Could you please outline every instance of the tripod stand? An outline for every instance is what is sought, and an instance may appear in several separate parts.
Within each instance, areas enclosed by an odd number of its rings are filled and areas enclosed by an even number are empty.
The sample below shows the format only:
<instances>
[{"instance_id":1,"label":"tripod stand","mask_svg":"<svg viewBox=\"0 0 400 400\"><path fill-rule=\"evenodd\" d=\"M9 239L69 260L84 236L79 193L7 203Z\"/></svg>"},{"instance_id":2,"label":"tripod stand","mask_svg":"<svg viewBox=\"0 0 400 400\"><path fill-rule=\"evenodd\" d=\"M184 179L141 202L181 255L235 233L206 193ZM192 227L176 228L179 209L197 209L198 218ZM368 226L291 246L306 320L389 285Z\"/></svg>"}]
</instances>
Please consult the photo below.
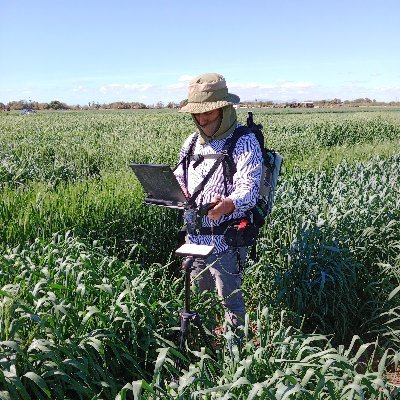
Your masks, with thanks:
<instances>
[{"instance_id":1,"label":"tripod stand","mask_svg":"<svg viewBox=\"0 0 400 400\"><path fill-rule=\"evenodd\" d=\"M180 314L180 324L179 345L179 349L181 353L184 351L186 343L188 339L190 330L190 323L193 323L197 328L202 339L214 356L215 354L211 341L204 329L199 313L190 309L190 274L193 269L193 263L195 258L204 258L212 252L214 246L186 245L182 245L176 252L177 255L182 255L186 256L182 264L182 269L184 273L185 294L184 307ZM179 369L181 365L181 360L179 359L176 365L177 369Z\"/></svg>"}]
</instances>

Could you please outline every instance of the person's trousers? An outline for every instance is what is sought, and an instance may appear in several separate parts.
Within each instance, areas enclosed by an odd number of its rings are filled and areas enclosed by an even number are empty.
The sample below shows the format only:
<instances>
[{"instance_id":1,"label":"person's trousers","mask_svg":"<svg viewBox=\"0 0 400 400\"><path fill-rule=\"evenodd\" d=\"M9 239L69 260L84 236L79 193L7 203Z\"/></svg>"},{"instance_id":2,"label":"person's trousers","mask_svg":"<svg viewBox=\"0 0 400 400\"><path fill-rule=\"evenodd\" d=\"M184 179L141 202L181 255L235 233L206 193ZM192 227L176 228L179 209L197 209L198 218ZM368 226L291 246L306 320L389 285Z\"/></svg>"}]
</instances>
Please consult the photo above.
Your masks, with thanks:
<instances>
[{"instance_id":1,"label":"person's trousers","mask_svg":"<svg viewBox=\"0 0 400 400\"><path fill-rule=\"evenodd\" d=\"M247 247L233 248L229 247L226 251L220 253L212 254L205 259L194 259L193 268L191 275L192 279L196 277L195 282L201 292L216 289L218 294L222 299L222 303L226 309L225 316L225 320L234 328L244 324L245 314L245 306L241 289L242 277L244 267L247 253ZM198 277L197 277L204 269L212 265Z\"/></svg>"}]
</instances>

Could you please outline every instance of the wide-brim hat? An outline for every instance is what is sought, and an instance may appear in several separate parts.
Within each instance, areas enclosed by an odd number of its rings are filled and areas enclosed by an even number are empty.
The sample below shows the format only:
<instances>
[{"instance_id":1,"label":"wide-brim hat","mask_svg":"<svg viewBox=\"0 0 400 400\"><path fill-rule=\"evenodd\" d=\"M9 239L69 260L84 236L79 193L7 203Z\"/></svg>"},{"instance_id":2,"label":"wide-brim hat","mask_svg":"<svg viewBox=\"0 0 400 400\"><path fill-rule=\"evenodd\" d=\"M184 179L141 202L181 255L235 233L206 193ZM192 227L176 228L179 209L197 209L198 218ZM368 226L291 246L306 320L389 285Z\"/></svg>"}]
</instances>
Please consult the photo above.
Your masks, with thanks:
<instances>
[{"instance_id":1,"label":"wide-brim hat","mask_svg":"<svg viewBox=\"0 0 400 400\"><path fill-rule=\"evenodd\" d=\"M202 113L210 111L230 105L237 104L240 102L239 96L229 93L224 76L214 73L207 73L194 78L189 84L188 103L180 109L180 112L192 113L193 114Z\"/></svg>"}]
</instances>

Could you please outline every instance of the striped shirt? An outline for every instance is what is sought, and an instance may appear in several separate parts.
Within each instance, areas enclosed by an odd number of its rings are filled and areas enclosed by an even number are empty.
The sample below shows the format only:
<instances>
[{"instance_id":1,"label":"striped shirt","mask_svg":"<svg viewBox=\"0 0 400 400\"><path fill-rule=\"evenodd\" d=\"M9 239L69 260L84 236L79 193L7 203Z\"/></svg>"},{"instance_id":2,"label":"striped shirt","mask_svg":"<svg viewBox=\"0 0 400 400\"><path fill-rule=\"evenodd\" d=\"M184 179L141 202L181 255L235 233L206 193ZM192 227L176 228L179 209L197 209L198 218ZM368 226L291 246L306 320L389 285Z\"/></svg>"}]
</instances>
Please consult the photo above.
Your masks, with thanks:
<instances>
[{"instance_id":1,"label":"striped shirt","mask_svg":"<svg viewBox=\"0 0 400 400\"><path fill-rule=\"evenodd\" d=\"M206 216L202 217L202 227L208 227L217 226L223 222L230 220L244 217L246 211L250 209L256 204L259 191L262 169L262 156L260 146L254 134L248 133L239 138L232 155L236 168L232 184L223 174L223 167L221 163L205 185L203 190L196 200L197 205L209 203L213 201L215 194L225 198L225 186L227 190L227 195L233 202L235 206L234 212L229 215L224 215L216 222ZM215 162L215 159L205 158L195 169L193 165L194 161L190 161L187 177L187 192L192 195L196 186L201 183ZM193 149L193 155L202 155L217 154L221 152L227 140L232 137L233 133L226 138L211 140L204 144L200 144L198 138ZM223 235L189 235L189 242L196 244L214 245L214 252L218 253L224 251L228 248ZM181 150L179 161L186 155L196 133L192 133L186 140ZM183 167L181 163L174 172L181 187L185 188Z\"/></svg>"}]
</instances>

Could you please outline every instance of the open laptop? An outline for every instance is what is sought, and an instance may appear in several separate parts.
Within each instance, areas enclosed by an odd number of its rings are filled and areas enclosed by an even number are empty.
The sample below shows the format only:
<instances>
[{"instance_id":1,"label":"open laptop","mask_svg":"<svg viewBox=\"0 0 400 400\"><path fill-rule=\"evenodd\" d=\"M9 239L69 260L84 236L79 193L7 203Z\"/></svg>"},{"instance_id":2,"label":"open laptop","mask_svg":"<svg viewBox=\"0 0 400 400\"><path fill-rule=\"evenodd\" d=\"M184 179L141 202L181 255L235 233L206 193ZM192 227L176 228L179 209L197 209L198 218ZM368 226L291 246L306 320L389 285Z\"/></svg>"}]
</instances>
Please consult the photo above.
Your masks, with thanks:
<instances>
[{"instance_id":1,"label":"open laptop","mask_svg":"<svg viewBox=\"0 0 400 400\"><path fill-rule=\"evenodd\" d=\"M130 166L148 196L144 199L146 204L150 204L173 208L183 209L185 207L186 199L182 190L172 170L169 165L149 164L143 164L131 163Z\"/></svg>"}]
</instances>

